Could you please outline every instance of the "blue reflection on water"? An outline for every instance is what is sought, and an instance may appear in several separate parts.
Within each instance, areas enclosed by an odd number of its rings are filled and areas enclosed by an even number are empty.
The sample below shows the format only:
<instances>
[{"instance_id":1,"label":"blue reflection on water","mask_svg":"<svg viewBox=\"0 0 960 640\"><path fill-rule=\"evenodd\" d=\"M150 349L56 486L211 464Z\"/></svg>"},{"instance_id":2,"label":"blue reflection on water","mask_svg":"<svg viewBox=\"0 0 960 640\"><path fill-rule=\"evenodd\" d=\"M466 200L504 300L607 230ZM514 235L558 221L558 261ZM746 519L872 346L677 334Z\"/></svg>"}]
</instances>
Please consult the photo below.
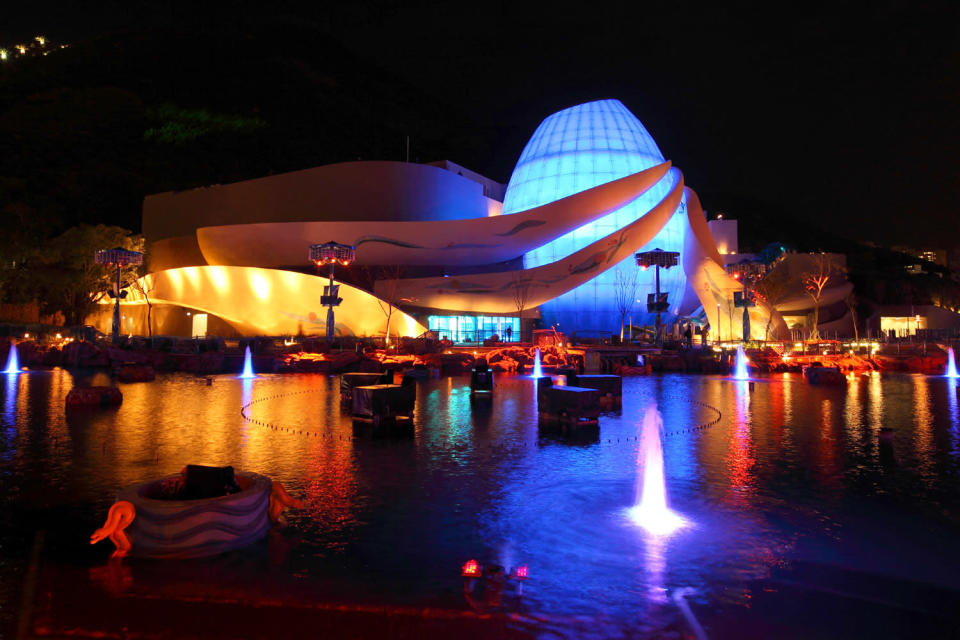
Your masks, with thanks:
<instances>
[{"instance_id":1,"label":"blue reflection on water","mask_svg":"<svg viewBox=\"0 0 960 640\"><path fill-rule=\"evenodd\" d=\"M16 426L16 406L20 376L16 375L5 375L5 384L4 407L3 417L4 425L10 429Z\"/></svg>"},{"instance_id":2,"label":"blue reflection on water","mask_svg":"<svg viewBox=\"0 0 960 640\"><path fill-rule=\"evenodd\" d=\"M593 637L672 635L680 615L668 595L689 586L698 592L697 614L720 611L729 616L766 610L771 620L795 610L790 593L777 593L776 582L794 561L833 564L849 571L842 584L818 583L822 588L870 592L874 583L856 573L905 577L960 588L960 580L941 554L956 536L956 523L941 514L960 512L954 480L960 470L958 456L941 454L955 446L958 417L956 390L942 378L870 375L846 391L808 385L795 376L772 376L750 385L704 376L671 375L624 379L623 411L602 414L598 440L539 439L534 386L529 378L497 374L497 392L489 409L470 407L465 377L419 382L415 438L382 440L353 436L349 416L340 413L336 378L264 375L255 380L218 379L211 387L190 376L160 375L155 383L127 387L121 409L90 414L67 429L72 442L51 457L44 428L21 429L15 441L6 440L2 471L31 479L21 494L0 495L5 511L43 501L55 486L65 500L89 507L101 517L121 486L149 480L197 461L242 461L245 468L270 475L310 502L306 510L289 514L290 528L270 537L287 545L283 563L267 571L262 550L255 547L224 560L202 583L176 586L179 594L278 593L364 603L369 601L444 607L460 606L457 569L467 558L531 567L522 605L546 625L578 624L576 616L588 616ZM671 505L697 524L666 539L644 536L622 514L634 502L639 419L649 402L657 401L665 420L664 459ZM46 376L19 376L23 389L4 384L3 419L37 427L63 424L63 390L50 387ZM893 472L877 464L877 428L896 424L898 465ZM318 432L312 436L292 435L241 421L237 406L254 401L255 418ZM723 419L705 430L690 429L715 417L694 401L718 407ZM0 522L0 533L32 534L20 521ZM184 407L204 407L202 419L184 421ZM566 637L589 637L580 626ZM165 576L169 565L156 566L155 576ZM901 543L896 554L888 553L892 540ZM828 636L815 627L805 637ZM818 623L804 618L797 629ZM166 453L153 463L158 446Z\"/></svg>"}]
</instances>

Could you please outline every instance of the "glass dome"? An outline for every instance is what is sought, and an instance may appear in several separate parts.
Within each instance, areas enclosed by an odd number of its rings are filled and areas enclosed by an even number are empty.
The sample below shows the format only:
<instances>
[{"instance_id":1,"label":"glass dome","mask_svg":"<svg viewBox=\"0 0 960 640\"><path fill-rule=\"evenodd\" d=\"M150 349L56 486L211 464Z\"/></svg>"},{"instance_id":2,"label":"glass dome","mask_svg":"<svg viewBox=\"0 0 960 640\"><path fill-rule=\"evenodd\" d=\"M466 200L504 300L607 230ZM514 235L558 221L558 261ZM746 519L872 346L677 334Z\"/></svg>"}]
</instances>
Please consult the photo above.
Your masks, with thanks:
<instances>
[{"instance_id":1,"label":"glass dome","mask_svg":"<svg viewBox=\"0 0 960 640\"><path fill-rule=\"evenodd\" d=\"M547 117L538 127L524 149L509 181L503 207L504 214L526 210L649 168L663 162L664 158L655 142L639 120L619 100L600 100L568 108ZM654 292L654 270L639 271L632 256L592 280L541 306L545 326L558 325L558 329L585 337L619 331L620 319L615 297L617 268L627 273L638 272L637 300L631 312L634 324L652 325L654 314L646 313L646 294ZM657 184L641 197L618 210L562 236L524 255L524 267L529 268L557 261L610 234L641 217L669 193L682 176L677 169L672 169ZM642 251L658 248L682 252L687 225L684 200L670 220ZM669 294L670 309L664 322L675 316L687 281L680 266L661 272L661 290Z\"/></svg>"}]
</instances>

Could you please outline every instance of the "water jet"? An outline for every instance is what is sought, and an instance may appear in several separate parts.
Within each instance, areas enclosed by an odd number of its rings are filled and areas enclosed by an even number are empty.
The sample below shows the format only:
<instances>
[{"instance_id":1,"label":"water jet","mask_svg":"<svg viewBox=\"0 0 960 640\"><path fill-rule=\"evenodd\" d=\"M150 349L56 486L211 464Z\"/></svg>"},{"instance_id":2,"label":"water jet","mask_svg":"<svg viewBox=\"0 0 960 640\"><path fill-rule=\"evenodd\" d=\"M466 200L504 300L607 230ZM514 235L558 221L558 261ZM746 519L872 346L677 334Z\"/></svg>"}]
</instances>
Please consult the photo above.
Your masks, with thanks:
<instances>
[{"instance_id":1,"label":"water jet","mask_svg":"<svg viewBox=\"0 0 960 640\"><path fill-rule=\"evenodd\" d=\"M542 377L542 373L540 351L539 348L536 348L535 351L532 377L535 379Z\"/></svg>"},{"instance_id":2,"label":"water jet","mask_svg":"<svg viewBox=\"0 0 960 640\"><path fill-rule=\"evenodd\" d=\"M954 351L952 347L949 347L947 354L948 358L945 373L946 377L955 379L960 378L960 374L957 370Z\"/></svg>"},{"instance_id":3,"label":"water jet","mask_svg":"<svg viewBox=\"0 0 960 640\"><path fill-rule=\"evenodd\" d=\"M249 345L247 345L245 351L243 370L239 378L244 379L251 379L257 377L253 369L251 351Z\"/></svg>"},{"instance_id":4,"label":"water jet","mask_svg":"<svg viewBox=\"0 0 960 640\"><path fill-rule=\"evenodd\" d=\"M3 372L6 374L17 374L21 373L16 345L15 343L11 342L7 360L6 367Z\"/></svg>"},{"instance_id":5,"label":"water jet","mask_svg":"<svg viewBox=\"0 0 960 640\"><path fill-rule=\"evenodd\" d=\"M635 505L627 511L630 520L655 536L668 535L687 524L683 518L668 508L665 481L661 434L662 428L662 418L654 405L646 410L642 423L640 448L638 455L638 466L642 469L637 479Z\"/></svg>"},{"instance_id":6,"label":"water jet","mask_svg":"<svg viewBox=\"0 0 960 640\"><path fill-rule=\"evenodd\" d=\"M734 378L738 380L749 380L749 373L747 368L748 360L746 356L742 345L738 345L737 350L736 357Z\"/></svg>"}]
</instances>

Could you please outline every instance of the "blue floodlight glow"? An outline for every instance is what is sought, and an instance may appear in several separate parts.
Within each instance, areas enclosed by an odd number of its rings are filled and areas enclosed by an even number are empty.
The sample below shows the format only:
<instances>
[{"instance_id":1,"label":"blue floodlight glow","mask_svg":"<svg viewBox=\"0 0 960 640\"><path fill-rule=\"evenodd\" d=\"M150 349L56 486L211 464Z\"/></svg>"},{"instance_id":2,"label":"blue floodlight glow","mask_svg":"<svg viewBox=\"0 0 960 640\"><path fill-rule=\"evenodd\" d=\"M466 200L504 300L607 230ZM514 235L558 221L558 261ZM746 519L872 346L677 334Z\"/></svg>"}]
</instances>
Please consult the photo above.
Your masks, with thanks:
<instances>
[{"instance_id":1,"label":"blue floodlight glow","mask_svg":"<svg viewBox=\"0 0 960 640\"><path fill-rule=\"evenodd\" d=\"M652 167L663 162L664 158L653 139L636 117L619 100L602 100L571 107L549 116L538 127L523 151L508 184L503 207L504 214L526 210ZM563 329L585 332L609 331L620 322L615 300L615 269L638 270L631 255L618 265L586 283L541 306L544 326L561 323ZM636 200L612 213L551 241L524 255L524 267L530 268L557 261L635 221L651 209L670 192L682 176L677 169L672 169L657 184ZM659 249L682 252L687 225L685 198L666 225L641 251ZM669 293L670 314L677 314L687 280L680 266L661 271L661 291ZM638 273L638 298L643 300L654 291L654 270ZM634 323L653 324L654 314L647 314L645 304L637 304L632 313Z\"/></svg>"}]
</instances>

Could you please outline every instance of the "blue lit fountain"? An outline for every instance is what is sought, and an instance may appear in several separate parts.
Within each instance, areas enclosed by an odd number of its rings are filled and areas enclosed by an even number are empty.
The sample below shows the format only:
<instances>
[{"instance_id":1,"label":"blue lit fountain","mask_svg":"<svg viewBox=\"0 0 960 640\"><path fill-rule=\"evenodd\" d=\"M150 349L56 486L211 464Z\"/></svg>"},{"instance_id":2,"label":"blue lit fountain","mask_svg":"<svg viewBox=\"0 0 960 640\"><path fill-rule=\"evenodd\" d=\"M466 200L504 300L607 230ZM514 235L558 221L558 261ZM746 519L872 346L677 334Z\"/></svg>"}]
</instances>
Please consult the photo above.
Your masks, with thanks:
<instances>
[{"instance_id":1,"label":"blue lit fountain","mask_svg":"<svg viewBox=\"0 0 960 640\"><path fill-rule=\"evenodd\" d=\"M627 514L631 521L645 529L648 533L659 536L668 535L687 524L684 518L669 509L667 505L662 444L661 438L662 418L654 405L650 405L643 416L638 462L641 472L637 478L635 505L628 510Z\"/></svg>"},{"instance_id":2,"label":"blue lit fountain","mask_svg":"<svg viewBox=\"0 0 960 640\"><path fill-rule=\"evenodd\" d=\"M16 345L15 343L11 343L6 365L3 373L8 374L17 374L21 373Z\"/></svg>"},{"instance_id":3,"label":"blue lit fountain","mask_svg":"<svg viewBox=\"0 0 960 640\"><path fill-rule=\"evenodd\" d=\"M536 379L542 377L542 372L540 352L539 348L536 348L535 353L534 360L532 377Z\"/></svg>"},{"instance_id":4,"label":"blue lit fountain","mask_svg":"<svg viewBox=\"0 0 960 640\"><path fill-rule=\"evenodd\" d=\"M244 379L251 379L257 377L253 369L251 351L248 344L245 351L243 371L239 378Z\"/></svg>"},{"instance_id":5,"label":"blue lit fountain","mask_svg":"<svg viewBox=\"0 0 960 640\"><path fill-rule=\"evenodd\" d=\"M749 380L749 373L747 367L748 360L746 356L742 345L738 345L736 356L734 378L738 380Z\"/></svg>"},{"instance_id":6,"label":"blue lit fountain","mask_svg":"<svg viewBox=\"0 0 960 640\"><path fill-rule=\"evenodd\" d=\"M954 351L952 347L948 348L948 359L945 374L946 377L955 379L960 377L957 370Z\"/></svg>"}]
</instances>

